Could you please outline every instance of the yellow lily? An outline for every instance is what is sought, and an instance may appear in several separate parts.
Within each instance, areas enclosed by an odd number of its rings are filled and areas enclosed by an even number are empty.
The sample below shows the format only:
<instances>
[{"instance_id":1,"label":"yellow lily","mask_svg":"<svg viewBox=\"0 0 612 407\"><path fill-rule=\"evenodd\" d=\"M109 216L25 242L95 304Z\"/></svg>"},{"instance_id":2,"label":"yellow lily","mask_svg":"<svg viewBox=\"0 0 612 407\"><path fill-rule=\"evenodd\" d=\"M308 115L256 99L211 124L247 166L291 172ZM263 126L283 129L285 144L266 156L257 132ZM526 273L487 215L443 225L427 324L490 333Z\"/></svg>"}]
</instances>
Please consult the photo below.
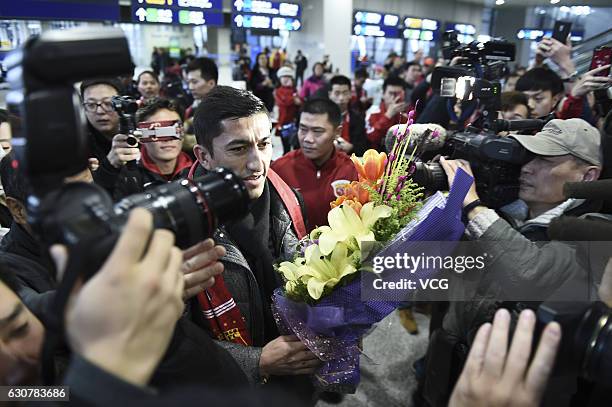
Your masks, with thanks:
<instances>
[{"instance_id":1,"label":"yellow lily","mask_svg":"<svg viewBox=\"0 0 612 407\"><path fill-rule=\"evenodd\" d=\"M300 273L300 268L305 262L305 258L298 258L293 262L283 262L278 266L278 270L283 276L286 281L285 288L287 292L291 292L295 289L296 283L302 276L302 273Z\"/></svg>"},{"instance_id":2,"label":"yellow lily","mask_svg":"<svg viewBox=\"0 0 612 407\"><path fill-rule=\"evenodd\" d=\"M300 267L304 280L307 280L307 289L310 296L316 300L320 299L325 287L333 287L345 276L356 272L357 270L352 263L348 254L348 248L345 244L339 243L334 249L329 259L322 254L318 245L312 245L307 248L305 253L306 261L306 265Z\"/></svg>"},{"instance_id":3,"label":"yellow lily","mask_svg":"<svg viewBox=\"0 0 612 407\"><path fill-rule=\"evenodd\" d=\"M350 205L342 205L332 209L328 214L328 220L329 226L323 226L317 229L321 233L319 237L319 244L321 252L325 255L331 254L337 243L342 242L350 246L351 241L354 237L360 249L362 241L375 241L374 234L371 229L378 219L389 217L392 212L392 208L385 205L379 205L375 206L373 202L369 202L362 207L359 215Z\"/></svg>"}]
</instances>

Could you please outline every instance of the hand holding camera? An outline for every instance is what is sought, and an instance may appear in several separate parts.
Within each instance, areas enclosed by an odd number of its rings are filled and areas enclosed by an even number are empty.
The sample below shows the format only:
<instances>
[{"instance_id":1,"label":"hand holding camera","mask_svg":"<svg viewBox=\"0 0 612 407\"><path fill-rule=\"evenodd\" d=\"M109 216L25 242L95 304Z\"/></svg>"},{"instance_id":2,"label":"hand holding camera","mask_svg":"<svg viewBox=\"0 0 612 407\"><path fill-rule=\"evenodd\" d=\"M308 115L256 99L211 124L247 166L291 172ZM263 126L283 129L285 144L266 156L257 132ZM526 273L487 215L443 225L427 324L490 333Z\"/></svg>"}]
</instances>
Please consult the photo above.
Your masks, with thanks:
<instances>
[{"instance_id":1,"label":"hand holding camera","mask_svg":"<svg viewBox=\"0 0 612 407\"><path fill-rule=\"evenodd\" d=\"M398 114L405 111L407 107L407 106L404 99L404 94L402 91L401 95L397 96L393 103L390 104L387 108L386 115L388 118L392 118L396 116Z\"/></svg>"},{"instance_id":2,"label":"hand holding camera","mask_svg":"<svg viewBox=\"0 0 612 407\"><path fill-rule=\"evenodd\" d=\"M545 37L538 45L536 55L540 55L543 59L548 58L552 60L557 65L568 75L575 71L575 67L571 57L571 53L572 47L570 38L567 38L566 44L554 38Z\"/></svg>"},{"instance_id":3,"label":"hand holding camera","mask_svg":"<svg viewBox=\"0 0 612 407\"><path fill-rule=\"evenodd\" d=\"M180 250L174 246L174 235L166 230L153 230L153 216L146 210L139 208L132 210L125 228L111 254L100 271L86 283L70 300L66 313L67 336L72 349L90 362L130 383L140 386L146 385L169 344L175 323L183 312L183 277L179 270L182 258ZM55 245L51 251L60 270L66 263L66 250Z\"/></svg>"},{"instance_id":4,"label":"hand holding camera","mask_svg":"<svg viewBox=\"0 0 612 407\"><path fill-rule=\"evenodd\" d=\"M107 158L113 167L120 168L128 162L140 159L140 152L138 145L134 146L128 143L130 136L122 134L118 134L113 137L111 150L107 156Z\"/></svg>"},{"instance_id":5,"label":"hand holding camera","mask_svg":"<svg viewBox=\"0 0 612 407\"><path fill-rule=\"evenodd\" d=\"M476 336L463 371L449 401L450 407L471 406L538 406L551 373L561 336L560 326L555 322L549 324L544 330L534 357L529 364L536 318L532 310L522 311L508 352L508 334L510 326L510 316L507 310L501 309L496 314L492 325L488 323L481 326Z\"/></svg>"}]
</instances>

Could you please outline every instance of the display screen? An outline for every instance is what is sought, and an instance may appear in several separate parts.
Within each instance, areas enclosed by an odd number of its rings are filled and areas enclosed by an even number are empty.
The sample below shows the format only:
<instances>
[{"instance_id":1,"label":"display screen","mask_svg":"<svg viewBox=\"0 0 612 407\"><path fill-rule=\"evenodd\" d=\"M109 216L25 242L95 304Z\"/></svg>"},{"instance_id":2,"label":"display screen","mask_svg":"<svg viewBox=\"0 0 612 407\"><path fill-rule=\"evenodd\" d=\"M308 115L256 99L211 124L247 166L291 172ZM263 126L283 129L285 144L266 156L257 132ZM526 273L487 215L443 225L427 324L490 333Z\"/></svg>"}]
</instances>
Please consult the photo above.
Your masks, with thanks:
<instances>
[{"instance_id":1,"label":"display screen","mask_svg":"<svg viewBox=\"0 0 612 407\"><path fill-rule=\"evenodd\" d=\"M400 20L398 15L394 14L389 14L360 10L355 10L353 16L353 23L352 34L359 36L371 36L391 38L399 38L400 33L398 26Z\"/></svg>"},{"instance_id":2,"label":"display screen","mask_svg":"<svg viewBox=\"0 0 612 407\"><path fill-rule=\"evenodd\" d=\"M237 13L261 14L265 15L287 17L297 17L301 16L301 7L299 4L284 2L277 2L253 0L233 0L232 7L233 11Z\"/></svg>"},{"instance_id":3,"label":"display screen","mask_svg":"<svg viewBox=\"0 0 612 407\"><path fill-rule=\"evenodd\" d=\"M354 23L358 24L377 25L389 27L397 27L399 20L399 16L394 14L384 14L382 13L359 10L354 12Z\"/></svg>"},{"instance_id":4,"label":"display screen","mask_svg":"<svg viewBox=\"0 0 612 407\"><path fill-rule=\"evenodd\" d=\"M120 17L120 13L119 0L14 0L4 0L0 2L0 18L9 18L66 20L99 21L118 21Z\"/></svg>"},{"instance_id":5,"label":"display screen","mask_svg":"<svg viewBox=\"0 0 612 407\"><path fill-rule=\"evenodd\" d=\"M403 24L405 28L402 33L404 38L408 39L426 41L434 41L438 39L438 31L440 27L439 21L431 19L414 17L409 16L403 18Z\"/></svg>"},{"instance_id":6,"label":"display screen","mask_svg":"<svg viewBox=\"0 0 612 407\"><path fill-rule=\"evenodd\" d=\"M132 21L142 23L160 23L169 24L192 25L223 26L224 22L222 11L222 0L132 0Z\"/></svg>"},{"instance_id":7,"label":"display screen","mask_svg":"<svg viewBox=\"0 0 612 407\"><path fill-rule=\"evenodd\" d=\"M300 19L288 17L276 17L264 15L250 14L234 14L232 17L232 26L237 28L254 29L269 29L276 30L297 31L302 27Z\"/></svg>"}]
</instances>

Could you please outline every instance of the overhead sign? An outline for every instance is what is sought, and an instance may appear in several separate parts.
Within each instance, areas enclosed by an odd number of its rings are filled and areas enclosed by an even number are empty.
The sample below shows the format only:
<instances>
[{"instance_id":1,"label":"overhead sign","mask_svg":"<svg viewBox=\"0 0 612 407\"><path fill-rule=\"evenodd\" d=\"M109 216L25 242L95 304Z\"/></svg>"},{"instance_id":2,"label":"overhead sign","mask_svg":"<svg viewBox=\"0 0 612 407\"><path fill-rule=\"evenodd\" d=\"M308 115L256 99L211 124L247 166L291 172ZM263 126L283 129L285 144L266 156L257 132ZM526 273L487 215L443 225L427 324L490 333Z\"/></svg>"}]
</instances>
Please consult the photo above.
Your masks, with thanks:
<instances>
[{"instance_id":1,"label":"overhead sign","mask_svg":"<svg viewBox=\"0 0 612 407\"><path fill-rule=\"evenodd\" d=\"M223 26L224 22L222 11L222 0L132 0L132 19L134 22L147 23L160 23L169 24L192 25Z\"/></svg>"},{"instance_id":2,"label":"overhead sign","mask_svg":"<svg viewBox=\"0 0 612 407\"><path fill-rule=\"evenodd\" d=\"M296 31L303 27L299 18L285 17L276 17L264 15L250 14L234 14L232 17L232 26L238 28L251 29L266 29L290 31Z\"/></svg>"},{"instance_id":3,"label":"overhead sign","mask_svg":"<svg viewBox=\"0 0 612 407\"><path fill-rule=\"evenodd\" d=\"M291 17L297 17L301 16L301 7L299 4L284 2L263 1L257 0L234 0L232 4L233 11L238 14L242 13L259 14L272 16Z\"/></svg>"},{"instance_id":4,"label":"overhead sign","mask_svg":"<svg viewBox=\"0 0 612 407\"><path fill-rule=\"evenodd\" d=\"M362 10L356 10L353 15L353 25L352 34L359 36L371 36L391 38L399 38L399 16L395 14L390 14L366 11Z\"/></svg>"},{"instance_id":5,"label":"overhead sign","mask_svg":"<svg viewBox=\"0 0 612 407\"><path fill-rule=\"evenodd\" d=\"M412 17L409 16L404 18L403 22L404 28L402 34L404 39L411 39L425 41L433 41L437 40L439 36L440 22L436 20L424 18Z\"/></svg>"},{"instance_id":6,"label":"overhead sign","mask_svg":"<svg viewBox=\"0 0 612 407\"><path fill-rule=\"evenodd\" d=\"M63 20L98 21L118 21L120 17L120 13L119 0L7 0L5 1L0 1L0 17L5 18L44 19Z\"/></svg>"},{"instance_id":7,"label":"overhead sign","mask_svg":"<svg viewBox=\"0 0 612 407\"><path fill-rule=\"evenodd\" d=\"M530 28L524 28L517 31L517 38L521 40L528 40L537 41L541 40L544 36L548 37L552 37L552 30L546 30ZM584 36L584 31L577 31L571 30L571 41L577 42L582 40Z\"/></svg>"}]
</instances>

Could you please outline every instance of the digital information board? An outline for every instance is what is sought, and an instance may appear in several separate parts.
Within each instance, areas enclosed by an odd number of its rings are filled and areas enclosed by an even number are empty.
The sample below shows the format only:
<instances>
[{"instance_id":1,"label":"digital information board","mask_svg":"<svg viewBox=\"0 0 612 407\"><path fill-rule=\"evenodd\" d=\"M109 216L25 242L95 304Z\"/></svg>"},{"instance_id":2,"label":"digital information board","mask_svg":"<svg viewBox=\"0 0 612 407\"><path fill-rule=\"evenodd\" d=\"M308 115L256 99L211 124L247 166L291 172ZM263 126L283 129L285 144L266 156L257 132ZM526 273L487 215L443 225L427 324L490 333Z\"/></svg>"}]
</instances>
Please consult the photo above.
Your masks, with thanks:
<instances>
[{"instance_id":1,"label":"digital information board","mask_svg":"<svg viewBox=\"0 0 612 407\"><path fill-rule=\"evenodd\" d=\"M140 23L160 23L169 24L192 25L223 26L224 22L222 11L222 0L132 0L132 21Z\"/></svg>"},{"instance_id":2,"label":"digital information board","mask_svg":"<svg viewBox=\"0 0 612 407\"><path fill-rule=\"evenodd\" d=\"M293 3L253 0L233 0L232 5L232 26L236 28L296 31L302 27L301 18L301 5Z\"/></svg>"},{"instance_id":3,"label":"digital information board","mask_svg":"<svg viewBox=\"0 0 612 407\"><path fill-rule=\"evenodd\" d=\"M238 28L251 29L249 28L258 29L270 29L274 30L297 31L302 27L300 19L288 17L275 17L263 15L247 14L234 14L232 17L232 26Z\"/></svg>"},{"instance_id":4,"label":"digital information board","mask_svg":"<svg viewBox=\"0 0 612 407\"><path fill-rule=\"evenodd\" d=\"M359 36L371 36L391 38L399 38L399 30L398 26L399 22L399 16L394 14L389 14L359 10L355 10L353 16L353 25L352 34Z\"/></svg>"},{"instance_id":5,"label":"digital information board","mask_svg":"<svg viewBox=\"0 0 612 407\"><path fill-rule=\"evenodd\" d=\"M9 18L51 20L109 21L118 21L120 18L120 11L119 0L8 0L2 0L0 3L0 18Z\"/></svg>"},{"instance_id":6,"label":"digital information board","mask_svg":"<svg viewBox=\"0 0 612 407\"><path fill-rule=\"evenodd\" d=\"M247 13L269 15L287 17L301 17L301 6L297 4L285 2L277 2L253 0L234 0L232 4L232 9L234 13Z\"/></svg>"},{"instance_id":7,"label":"digital information board","mask_svg":"<svg viewBox=\"0 0 612 407\"><path fill-rule=\"evenodd\" d=\"M404 39L409 39L427 41L436 41L439 37L440 22L432 19L422 18L406 16L403 21L404 29L402 33Z\"/></svg>"}]
</instances>

